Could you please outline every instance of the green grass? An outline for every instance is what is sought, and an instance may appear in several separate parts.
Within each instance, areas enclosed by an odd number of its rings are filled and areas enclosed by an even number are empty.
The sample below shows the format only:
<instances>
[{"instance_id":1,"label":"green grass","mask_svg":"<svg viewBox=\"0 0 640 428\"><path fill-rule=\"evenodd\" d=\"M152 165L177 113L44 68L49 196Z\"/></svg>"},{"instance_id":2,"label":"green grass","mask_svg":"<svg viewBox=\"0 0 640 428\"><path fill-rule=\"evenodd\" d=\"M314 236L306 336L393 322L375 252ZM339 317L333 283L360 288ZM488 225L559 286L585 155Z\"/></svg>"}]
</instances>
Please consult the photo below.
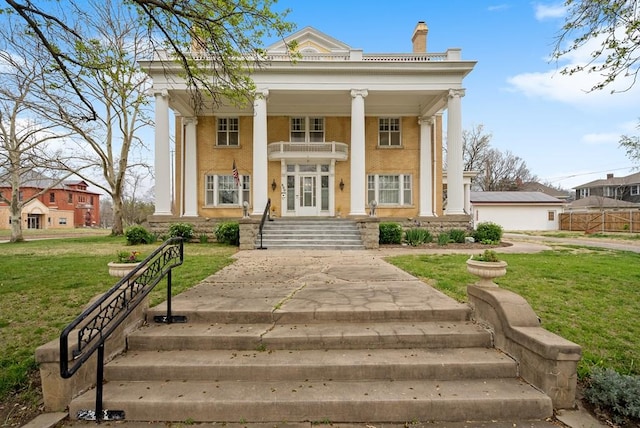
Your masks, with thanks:
<instances>
[{"instance_id":1,"label":"green grass","mask_svg":"<svg viewBox=\"0 0 640 428\"><path fill-rule=\"evenodd\" d=\"M28 241L16 244L0 244L0 358L0 401L9 393L25 386L30 370L35 370L34 352L37 347L59 336L62 329L79 314L92 297L106 291L116 283L118 279L108 275L107 263L115 260L117 252L124 249L140 251L146 257L160 244L127 246L124 237L99 236L62 239ZM186 244L184 264L175 270L172 279L172 294L177 294L190 287L232 262L231 256L237 248L215 244ZM166 295L166 281L162 281L151 294L151 301L154 305L164 300Z\"/></svg>"},{"instance_id":2,"label":"green grass","mask_svg":"<svg viewBox=\"0 0 640 428\"><path fill-rule=\"evenodd\" d=\"M543 327L582 346L583 356L578 369L581 375L588 374L593 366L608 367L625 374L640 374L638 364L640 360L640 302L638 298L640 279L640 254L627 252L580 248L566 248L534 254L501 254L500 258L508 262L507 275L494 281L501 287L518 293L526 299L541 319ZM460 301L467 301L466 284L474 283L477 278L466 272L465 261L468 255L408 255L388 258L389 262L412 274L425 280L448 295Z\"/></svg>"}]
</instances>

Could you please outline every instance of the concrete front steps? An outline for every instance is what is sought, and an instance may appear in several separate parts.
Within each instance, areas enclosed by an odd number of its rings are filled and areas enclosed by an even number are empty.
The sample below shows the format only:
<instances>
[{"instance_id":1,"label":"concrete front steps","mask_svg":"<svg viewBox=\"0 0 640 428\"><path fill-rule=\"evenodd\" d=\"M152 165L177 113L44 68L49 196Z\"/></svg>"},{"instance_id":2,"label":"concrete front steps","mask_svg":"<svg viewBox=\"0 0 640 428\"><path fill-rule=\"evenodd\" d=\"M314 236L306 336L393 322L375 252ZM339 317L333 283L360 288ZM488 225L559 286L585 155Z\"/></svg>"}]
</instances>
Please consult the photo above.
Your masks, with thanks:
<instances>
[{"instance_id":1,"label":"concrete front steps","mask_svg":"<svg viewBox=\"0 0 640 428\"><path fill-rule=\"evenodd\" d=\"M309 249L342 250L364 249L360 232L355 221L344 219L320 219L316 218L306 219L297 219L277 218L264 224L262 240L258 237L255 244L255 248L264 247L274 249Z\"/></svg>"},{"instance_id":2,"label":"concrete front steps","mask_svg":"<svg viewBox=\"0 0 640 428\"><path fill-rule=\"evenodd\" d=\"M326 422L337 423L402 423L416 421L457 421L540 420L552 416L551 399L520 379L516 362L493 348L491 333L469 320L469 308L454 302L451 307L424 311L355 313L353 320L347 320L343 311L323 312L320 320L316 312L239 313L221 310L203 310L187 315L189 323L166 325L153 323L128 336L128 352L105 366L104 408L111 411L123 411L128 421L174 421L264 423ZM94 407L95 391L90 391L72 401L69 407L71 417ZM159 309L150 309L149 317L160 314Z\"/></svg>"}]
</instances>

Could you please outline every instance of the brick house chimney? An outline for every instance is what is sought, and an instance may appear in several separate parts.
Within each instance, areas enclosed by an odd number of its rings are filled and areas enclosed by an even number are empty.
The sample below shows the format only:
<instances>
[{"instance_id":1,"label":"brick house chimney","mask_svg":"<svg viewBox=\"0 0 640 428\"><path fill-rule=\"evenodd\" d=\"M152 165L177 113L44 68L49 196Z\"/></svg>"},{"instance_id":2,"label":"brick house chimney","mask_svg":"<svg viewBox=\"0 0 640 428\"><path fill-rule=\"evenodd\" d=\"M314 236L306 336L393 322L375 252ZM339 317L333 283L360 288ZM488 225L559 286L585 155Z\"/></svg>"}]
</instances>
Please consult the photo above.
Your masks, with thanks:
<instances>
[{"instance_id":1,"label":"brick house chimney","mask_svg":"<svg viewBox=\"0 0 640 428\"><path fill-rule=\"evenodd\" d=\"M607 179L611 179L614 178L614 174L612 173L608 173L607 175Z\"/></svg>"},{"instance_id":2,"label":"brick house chimney","mask_svg":"<svg viewBox=\"0 0 640 428\"><path fill-rule=\"evenodd\" d=\"M424 21L419 21L416 26L413 33L412 39L413 49L413 53L423 53L427 52L427 39L428 27Z\"/></svg>"}]
</instances>

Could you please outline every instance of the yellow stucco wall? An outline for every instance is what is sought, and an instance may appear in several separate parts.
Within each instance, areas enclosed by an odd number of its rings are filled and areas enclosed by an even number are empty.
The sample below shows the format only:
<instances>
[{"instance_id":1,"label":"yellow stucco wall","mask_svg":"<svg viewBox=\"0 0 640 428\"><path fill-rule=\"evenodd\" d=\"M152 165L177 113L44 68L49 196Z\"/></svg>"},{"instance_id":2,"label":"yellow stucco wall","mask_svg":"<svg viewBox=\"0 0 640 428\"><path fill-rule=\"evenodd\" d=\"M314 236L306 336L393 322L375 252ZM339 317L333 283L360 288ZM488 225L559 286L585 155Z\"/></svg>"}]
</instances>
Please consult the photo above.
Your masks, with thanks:
<instances>
[{"instance_id":1,"label":"yellow stucco wall","mask_svg":"<svg viewBox=\"0 0 640 428\"><path fill-rule=\"evenodd\" d=\"M74 229L74 212L72 211L58 210L54 208L49 208L43 213L40 221L41 229ZM0 206L0 229L10 229L9 216L10 218L10 211L8 206ZM23 230L27 230L27 213L23 212L21 217L22 221ZM66 218L66 224L59 224L61 218Z\"/></svg>"},{"instance_id":2,"label":"yellow stucco wall","mask_svg":"<svg viewBox=\"0 0 640 428\"><path fill-rule=\"evenodd\" d=\"M197 179L198 215L202 217L238 217L242 215L242 208L228 208L206 207L205 202L205 176L209 174L230 175L234 159L240 174L253 176L253 116L239 116L239 147L216 146L216 116L198 117L197 134ZM405 208L379 208L378 213L379 217L416 217L419 212L419 189L420 128L417 117L411 116L401 118L402 147L378 147L378 117L365 117L366 160L365 169L367 174L412 174L413 205ZM335 171L335 209L346 215L350 210L350 160L336 162ZM431 157L434 161L436 185L435 210L437 214L442 215L442 182L441 178L442 158L442 116L436 116L434 131L434 152ZM350 117L325 117L325 142L336 141L350 145L351 123ZM271 161L268 165L268 182L263 184L268 187L268 195L271 199L277 215L281 215L281 161ZM289 141L289 116L268 116L267 121L267 142ZM182 126L179 117L176 121L176 154L175 158L176 184L176 213L181 206L182 148ZM277 189L272 192L271 183L276 180ZM345 183L343 192L338 188L341 180Z\"/></svg>"}]
</instances>

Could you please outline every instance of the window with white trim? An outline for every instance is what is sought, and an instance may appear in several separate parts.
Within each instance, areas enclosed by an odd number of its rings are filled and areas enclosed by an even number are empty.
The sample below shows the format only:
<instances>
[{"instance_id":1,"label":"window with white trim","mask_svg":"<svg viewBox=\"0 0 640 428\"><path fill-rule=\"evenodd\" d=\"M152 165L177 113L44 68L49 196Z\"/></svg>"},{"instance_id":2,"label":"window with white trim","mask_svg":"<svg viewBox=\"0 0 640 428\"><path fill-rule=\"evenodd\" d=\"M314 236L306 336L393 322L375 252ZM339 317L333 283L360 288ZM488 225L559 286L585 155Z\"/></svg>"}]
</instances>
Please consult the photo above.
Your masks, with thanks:
<instances>
[{"instance_id":1,"label":"window with white trim","mask_svg":"<svg viewBox=\"0 0 640 428\"><path fill-rule=\"evenodd\" d=\"M401 146L400 122L400 118L379 118L379 146L396 147Z\"/></svg>"},{"instance_id":2,"label":"window with white trim","mask_svg":"<svg viewBox=\"0 0 640 428\"><path fill-rule=\"evenodd\" d=\"M239 118L235 117L217 117L217 146L239 146Z\"/></svg>"},{"instance_id":3,"label":"window with white trim","mask_svg":"<svg viewBox=\"0 0 640 428\"><path fill-rule=\"evenodd\" d=\"M590 196L590 189L588 188L582 188L580 189L579 190L579 198L585 198Z\"/></svg>"},{"instance_id":4,"label":"window with white trim","mask_svg":"<svg viewBox=\"0 0 640 428\"><path fill-rule=\"evenodd\" d=\"M290 142L324 142L324 117L290 117Z\"/></svg>"},{"instance_id":5,"label":"window with white trim","mask_svg":"<svg viewBox=\"0 0 640 428\"><path fill-rule=\"evenodd\" d=\"M616 196L616 187L610 186L605 186L603 189L603 196L613 198L617 197Z\"/></svg>"},{"instance_id":6,"label":"window with white trim","mask_svg":"<svg viewBox=\"0 0 640 428\"><path fill-rule=\"evenodd\" d=\"M401 174L399 175L368 175L367 180L367 192L368 204L373 200L377 201L379 206L389 205L405 206L412 205L412 176L408 174L406 175Z\"/></svg>"},{"instance_id":7,"label":"window with white trim","mask_svg":"<svg viewBox=\"0 0 640 428\"><path fill-rule=\"evenodd\" d=\"M233 175L207 175L205 178L205 204L208 206L242 206L244 201L250 202L250 176L246 175L239 176L240 182L239 186L236 185Z\"/></svg>"},{"instance_id":8,"label":"window with white trim","mask_svg":"<svg viewBox=\"0 0 640 428\"><path fill-rule=\"evenodd\" d=\"M630 188L630 195L635 196L640 195L640 185L631 185Z\"/></svg>"}]
</instances>

